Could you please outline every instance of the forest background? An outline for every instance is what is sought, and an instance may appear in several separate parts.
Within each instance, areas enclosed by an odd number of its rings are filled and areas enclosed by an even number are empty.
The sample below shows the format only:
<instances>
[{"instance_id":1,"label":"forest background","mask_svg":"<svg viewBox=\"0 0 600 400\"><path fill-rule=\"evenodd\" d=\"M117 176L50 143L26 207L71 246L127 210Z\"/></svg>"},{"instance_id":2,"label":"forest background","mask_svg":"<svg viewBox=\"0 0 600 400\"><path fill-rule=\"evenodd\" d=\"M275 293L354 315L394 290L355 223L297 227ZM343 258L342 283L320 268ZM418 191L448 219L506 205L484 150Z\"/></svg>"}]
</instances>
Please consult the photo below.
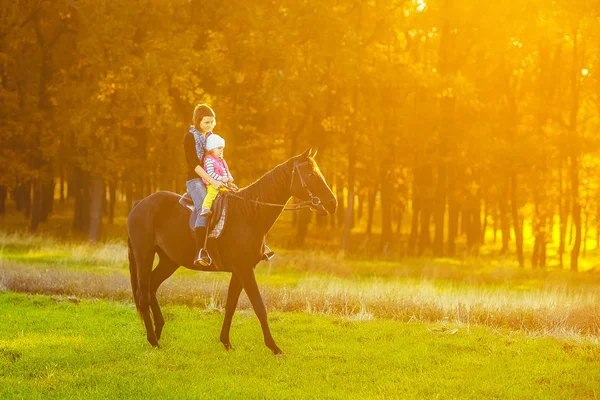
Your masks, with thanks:
<instances>
[{"instance_id":1,"label":"forest background","mask_svg":"<svg viewBox=\"0 0 600 400\"><path fill-rule=\"evenodd\" d=\"M314 235L328 248L375 257L453 256L477 253L486 242L493 242L494 254L510 254L520 266L568 268L577 271L582 253L600 244L600 2L591 0L535 0L482 2L469 0L300 1L128 0L120 3L102 0L17 0L0 4L0 214L18 215L20 226L37 233L58 209L67 210L71 228L96 243L116 221L125 218L132 202L158 190L185 191L185 163L182 144L195 104L207 102L217 111L217 132L227 139L226 156L238 183L245 186L280 162L310 146L319 147L318 161L341 206L333 217L314 217L307 211L289 218L288 245L301 246Z\"/></svg>"}]
</instances>

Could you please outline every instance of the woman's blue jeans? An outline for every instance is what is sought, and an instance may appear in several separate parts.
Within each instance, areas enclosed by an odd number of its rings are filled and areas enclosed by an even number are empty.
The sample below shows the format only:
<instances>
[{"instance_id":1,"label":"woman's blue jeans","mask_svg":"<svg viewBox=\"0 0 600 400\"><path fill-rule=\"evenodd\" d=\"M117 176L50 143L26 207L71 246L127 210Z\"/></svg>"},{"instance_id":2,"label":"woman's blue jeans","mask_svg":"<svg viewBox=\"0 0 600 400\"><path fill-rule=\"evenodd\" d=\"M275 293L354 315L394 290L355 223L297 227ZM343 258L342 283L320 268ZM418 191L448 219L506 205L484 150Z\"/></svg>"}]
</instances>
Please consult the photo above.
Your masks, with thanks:
<instances>
[{"instance_id":1,"label":"woman's blue jeans","mask_svg":"<svg viewBox=\"0 0 600 400\"><path fill-rule=\"evenodd\" d=\"M201 178L196 178L186 181L186 187L188 192L192 198L195 207L197 211L197 215L196 220L194 224L194 228L207 226L207 221L206 217L200 215L200 211L202 207L203 201L205 197L207 192L206 187Z\"/></svg>"}]
</instances>

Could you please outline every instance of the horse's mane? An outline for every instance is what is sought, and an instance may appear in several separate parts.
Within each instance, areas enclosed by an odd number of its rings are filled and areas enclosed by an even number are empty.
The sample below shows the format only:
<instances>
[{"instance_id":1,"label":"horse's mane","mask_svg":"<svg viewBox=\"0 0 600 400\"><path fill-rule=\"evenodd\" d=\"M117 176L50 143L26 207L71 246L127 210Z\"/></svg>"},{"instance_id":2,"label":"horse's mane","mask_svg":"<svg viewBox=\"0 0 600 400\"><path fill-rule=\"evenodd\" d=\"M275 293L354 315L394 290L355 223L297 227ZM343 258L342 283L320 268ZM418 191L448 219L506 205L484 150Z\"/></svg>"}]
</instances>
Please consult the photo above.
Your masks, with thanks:
<instances>
[{"instance_id":1,"label":"horse's mane","mask_svg":"<svg viewBox=\"0 0 600 400\"><path fill-rule=\"evenodd\" d=\"M262 176L251 184L239 190L236 195L247 200L266 201L273 198L282 187L290 184L291 174L291 170L289 163L294 161L294 156L286 161L278 165ZM242 212L248 215L255 213L257 209L256 203L248 201L241 201L240 205Z\"/></svg>"}]
</instances>

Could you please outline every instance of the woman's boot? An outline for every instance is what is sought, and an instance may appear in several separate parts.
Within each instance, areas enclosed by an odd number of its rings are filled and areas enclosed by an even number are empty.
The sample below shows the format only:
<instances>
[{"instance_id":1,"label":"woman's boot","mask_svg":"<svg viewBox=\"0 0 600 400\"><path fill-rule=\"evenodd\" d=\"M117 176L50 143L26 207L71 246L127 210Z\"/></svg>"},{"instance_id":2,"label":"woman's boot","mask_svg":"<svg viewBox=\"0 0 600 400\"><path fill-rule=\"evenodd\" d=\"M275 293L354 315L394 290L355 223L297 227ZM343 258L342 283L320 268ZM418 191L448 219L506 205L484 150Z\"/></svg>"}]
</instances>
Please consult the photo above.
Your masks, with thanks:
<instances>
[{"instance_id":1,"label":"woman's boot","mask_svg":"<svg viewBox=\"0 0 600 400\"><path fill-rule=\"evenodd\" d=\"M204 247L206 239L207 227L198 227L194 229L194 237L197 249L199 250L196 258L194 261L194 266L199 267L207 267L211 265L212 261L207 251Z\"/></svg>"}]
</instances>

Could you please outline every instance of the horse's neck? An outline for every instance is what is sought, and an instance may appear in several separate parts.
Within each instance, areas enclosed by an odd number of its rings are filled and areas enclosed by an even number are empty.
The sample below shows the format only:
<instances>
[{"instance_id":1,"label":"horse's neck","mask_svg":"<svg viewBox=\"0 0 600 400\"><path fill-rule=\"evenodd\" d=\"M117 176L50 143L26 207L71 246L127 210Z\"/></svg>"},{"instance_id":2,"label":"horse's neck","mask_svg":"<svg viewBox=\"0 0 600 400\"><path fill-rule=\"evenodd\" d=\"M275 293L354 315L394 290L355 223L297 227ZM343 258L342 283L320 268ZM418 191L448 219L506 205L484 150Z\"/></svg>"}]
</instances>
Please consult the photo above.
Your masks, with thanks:
<instances>
[{"instance_id":1,"label":"horse's neck","mask_svg":"<svg viewBox=\"0 0 600 400\"><path fill-rule=\"evenodd\" d=\"M291 196L290 192L291 178L291 166L287 162L276 167L272 172L265 175L248 188L249 198L261 202L275 204L281 204L281 207L262 205L252 207L255 211L254 216L262 234L266 234L274 224L282 212L285 205Z\"/></svg>"}]
</instances>

